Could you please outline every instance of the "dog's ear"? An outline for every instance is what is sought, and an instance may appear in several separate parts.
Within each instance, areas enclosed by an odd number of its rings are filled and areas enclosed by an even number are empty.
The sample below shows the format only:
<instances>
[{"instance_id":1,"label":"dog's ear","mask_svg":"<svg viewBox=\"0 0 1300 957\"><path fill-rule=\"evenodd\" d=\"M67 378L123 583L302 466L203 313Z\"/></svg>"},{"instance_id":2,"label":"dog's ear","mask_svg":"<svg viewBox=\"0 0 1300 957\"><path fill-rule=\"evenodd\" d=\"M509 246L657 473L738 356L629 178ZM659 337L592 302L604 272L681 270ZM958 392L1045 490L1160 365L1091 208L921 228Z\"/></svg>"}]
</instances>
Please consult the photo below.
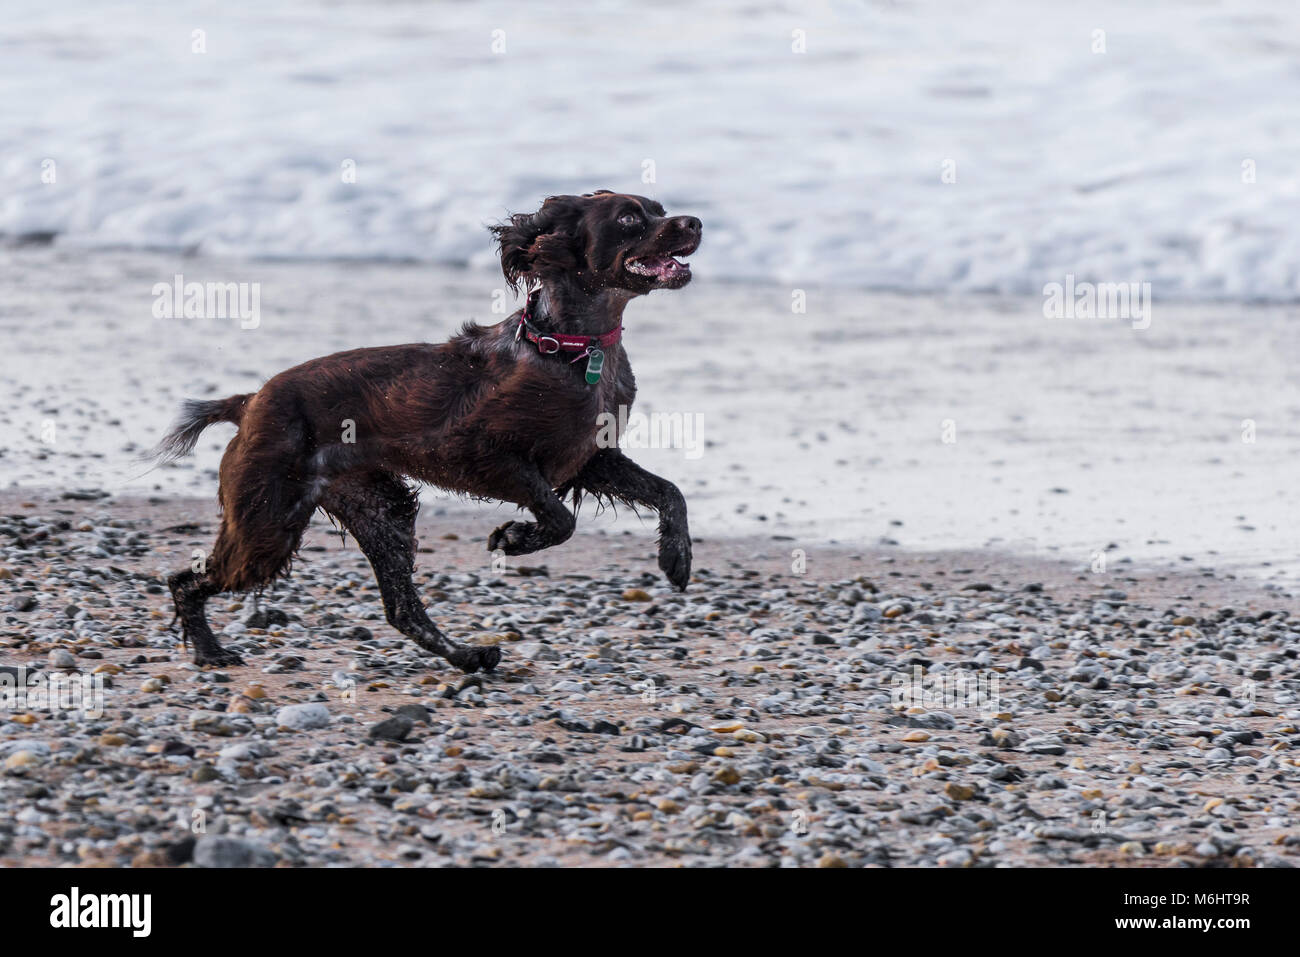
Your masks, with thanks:
<instances>
[{"instance_id":1,"label":"dog's ear","mask_svg":"<svg viewBox=\"0 0 1300 957\"><path fill-rule=\"evenodd\" d=\"M488 227L498 243L503 274L511 287L519 290L528 275L530 261L529 250L541 231L535 222L536 214L514 214L505 222Z\"/></svg>"},{"instance_id":2,"label":"dog's ear","mask_svg":"<svg viewBox=\"0 0 1300 957\"><path fill-rule=\"evenodd\" d=\"M580 267L581 259L577 246L576 232L581 216L581 211L570 197L548 197L536 214L514 214L507 222L489 227L499 246L503 274L512 287L519 289L526 286L531 278L541 278L549 273L572 272Z\"/></svg>"}]
</instances>

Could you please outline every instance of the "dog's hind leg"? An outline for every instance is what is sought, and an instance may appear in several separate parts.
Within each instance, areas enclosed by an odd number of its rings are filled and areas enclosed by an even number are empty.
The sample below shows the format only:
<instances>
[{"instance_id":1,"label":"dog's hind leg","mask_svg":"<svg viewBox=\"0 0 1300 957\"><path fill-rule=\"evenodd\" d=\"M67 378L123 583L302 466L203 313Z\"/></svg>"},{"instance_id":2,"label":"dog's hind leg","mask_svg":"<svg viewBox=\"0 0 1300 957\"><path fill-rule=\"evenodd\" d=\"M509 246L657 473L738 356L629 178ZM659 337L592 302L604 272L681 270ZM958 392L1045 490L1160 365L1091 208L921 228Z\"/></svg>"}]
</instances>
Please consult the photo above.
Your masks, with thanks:
<instances>
[{"instance_id":1,"label":"dog's hind leg","mask_svg":"<svg viewBox=\"0 0 1300 957\"><path fill-rule=\"evenodd\" d=\"M219 666L244 664L239 654L220 646L206 619L205 604L209 598L227 591L256 591L287 570L314 509L304 501L273 521L265 510L252 511L239 523L231 512L227 512L204 571L187 569L172 575L168 579L184 639L194 646L194 664Z\"/></svg>"},{"instance_id":2,"label":"dog's hind leg","mask_svg":"<svg viewBox=\"0 0 1300 957\"><path fill-rule=\"evenodd\" d=\"M223 502L225 508L218 536L202 570L191 568L173 574L168 579L184 639L193 645L195 664L222 666L244 664L238 654L220 645L206 619L205 602L219 593L256 591L287 571L316 505L306 485L267 473L237 472L223 482Z\"/></svg>"},{"instance_id":3,"label":"dog's hind leg","mask_svg":"<svg viewBox=\"0 0 1300 957\"><path fill-rule=\"evenodd\" d=\"M419 505L416 493L395 475L382 471L340 477L325 490L319 504L352 535L370 563L381 591L386 617L392 626L427 650L442 657L465 672L492 671L500 661L500 651L496 647L463 645L450 640L429 619L412 580L415 548L415 520Z\"/></svg>"},{"instance_id":4,"label":"dog's hind leg","mask_svg":"<svg viewBox=\"0 0 1300 957\"><path fill-rule=\"evenodd\" d=\"M188 569L169 576L168 582L182 630L182 639L193 645L194 663L200 665L227 666L244 664L242 658L234 651L221 647L207 622L204 607L207 599L223 590L209 574Z\"/></svg>"},{"instance_id":5,"label":"dog's hind leg","mask_svg":"<svg viewBox=\"0 0 1300 957\"><path fill-rule=\"evenodd\" d=\"M603 449L590 459L576 478L559 490L561 495L571 491L580 499L583 492L620 501L633 506L642 505L655 509L659 516L658 564L670 582L680 590L685 590L690 578L692 555L685 500L676 485L638 466L616 449Z\"/></svg>"}]
</instances>

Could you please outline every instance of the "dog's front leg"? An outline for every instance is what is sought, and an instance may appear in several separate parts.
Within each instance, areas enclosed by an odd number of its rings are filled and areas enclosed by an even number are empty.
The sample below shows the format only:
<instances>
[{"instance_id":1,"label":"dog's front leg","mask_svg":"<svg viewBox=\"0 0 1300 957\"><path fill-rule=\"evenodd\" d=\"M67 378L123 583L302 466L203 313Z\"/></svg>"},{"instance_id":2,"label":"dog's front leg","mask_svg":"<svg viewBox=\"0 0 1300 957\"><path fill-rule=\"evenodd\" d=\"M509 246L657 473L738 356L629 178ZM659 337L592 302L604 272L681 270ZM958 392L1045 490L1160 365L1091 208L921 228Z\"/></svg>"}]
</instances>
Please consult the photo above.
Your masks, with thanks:
<instances>
[{"instance_id":1,"label":"dog's front leg","mask_svg":"<svg viewBox=\"0 0 1300 957\"><path fill-rule=\"evenodd\" d=\"M659 516L658 564L670 582L680 590L685 590L690 578L692 555L685 500L677 486L637 465L615 448L601 449L584 467L579 474L562 492L572 489L580 494L586 492L615 499L635 507L641 505L655 509Z\"/></svg>"},{"instance_id":2,"label":"dog's front leg","mask_svg":"<svg viewBox=\"0 0 1300 957\"><path fill-rule=\"evenodd\" d=\"M513 474L520 485L512 494L500 496L508 501L513 501L529 509L536 518L535 522L508 521L493 531L488 539L488 551L500 549L507 555L520 555L535 552L564 542L572 535L576 523L574 515L564 504L535 467L522 464Z\"/></svg>"}]
</instances>

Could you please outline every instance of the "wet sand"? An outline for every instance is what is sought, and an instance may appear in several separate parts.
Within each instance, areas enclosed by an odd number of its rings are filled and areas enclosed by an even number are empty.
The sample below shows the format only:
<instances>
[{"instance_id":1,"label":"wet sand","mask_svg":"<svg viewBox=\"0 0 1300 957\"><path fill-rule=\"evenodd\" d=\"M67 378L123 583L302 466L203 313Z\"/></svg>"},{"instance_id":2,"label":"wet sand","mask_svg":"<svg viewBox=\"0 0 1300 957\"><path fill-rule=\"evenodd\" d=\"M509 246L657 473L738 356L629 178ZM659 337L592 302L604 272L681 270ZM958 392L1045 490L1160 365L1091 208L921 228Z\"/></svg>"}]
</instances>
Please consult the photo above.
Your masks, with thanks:
<instances>
[{"instance_id":1,"label":"wet sand","mask_svg":"<svg viewBox=\"0 0 1300 957\"><path fill-rule=\"evenodd\" d=\"M1299 571L1295 531L1300 525L1300 388L1293 333L1297 308L1154 303L1146 331L1119 320L1048 320L1038 299L904 296L806 288L806 312L791 312L794 288L724 283L699 276L687 289L639 299L628 308L626 345L640 384L635 412L697 416L699 447L630 449L637 461L680 484L690 503L693 530L713 536L789 535L803 545L892 543L919 549L984 548L1090 566L1096 558L1214 568L1294 585ZM100 488L118 495L214 493L216 464L233 427L218 426L205 433L193 458L146 474L136 456L156 442L184 398L245 393L291 364L349 347L444 339L466 321L495 322L515 306L496 272L407 265L340 263L274 264L54 249L0 250L8 285L0 316L7 349L0 366L0 486ZM151 289L178 274L188 281L260 282L260 322L249 330L234 319L157 319Z\"/></svg>"}]
</instances>

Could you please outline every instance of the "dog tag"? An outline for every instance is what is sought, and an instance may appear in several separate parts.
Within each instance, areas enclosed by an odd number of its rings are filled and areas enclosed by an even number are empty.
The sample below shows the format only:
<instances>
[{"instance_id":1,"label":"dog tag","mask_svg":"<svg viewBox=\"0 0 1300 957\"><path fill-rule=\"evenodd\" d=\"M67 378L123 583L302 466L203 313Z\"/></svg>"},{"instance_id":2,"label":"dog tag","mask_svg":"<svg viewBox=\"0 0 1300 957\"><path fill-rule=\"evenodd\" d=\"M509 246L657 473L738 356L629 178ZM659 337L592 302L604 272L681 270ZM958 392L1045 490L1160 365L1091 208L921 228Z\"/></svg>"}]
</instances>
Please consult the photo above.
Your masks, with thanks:
<instances>
[{"instance_id":1,"label":"dog tag","mask_svg":"<svg viewBox=\"0 0 1300 957\"><path fill-rule=\"evenodd\" d=\"M588 384L596 384L600 381L604 360L604 354L602 350L598 349L590 349L585 370L585 379Z\"/></svg>"}]
</instances>

